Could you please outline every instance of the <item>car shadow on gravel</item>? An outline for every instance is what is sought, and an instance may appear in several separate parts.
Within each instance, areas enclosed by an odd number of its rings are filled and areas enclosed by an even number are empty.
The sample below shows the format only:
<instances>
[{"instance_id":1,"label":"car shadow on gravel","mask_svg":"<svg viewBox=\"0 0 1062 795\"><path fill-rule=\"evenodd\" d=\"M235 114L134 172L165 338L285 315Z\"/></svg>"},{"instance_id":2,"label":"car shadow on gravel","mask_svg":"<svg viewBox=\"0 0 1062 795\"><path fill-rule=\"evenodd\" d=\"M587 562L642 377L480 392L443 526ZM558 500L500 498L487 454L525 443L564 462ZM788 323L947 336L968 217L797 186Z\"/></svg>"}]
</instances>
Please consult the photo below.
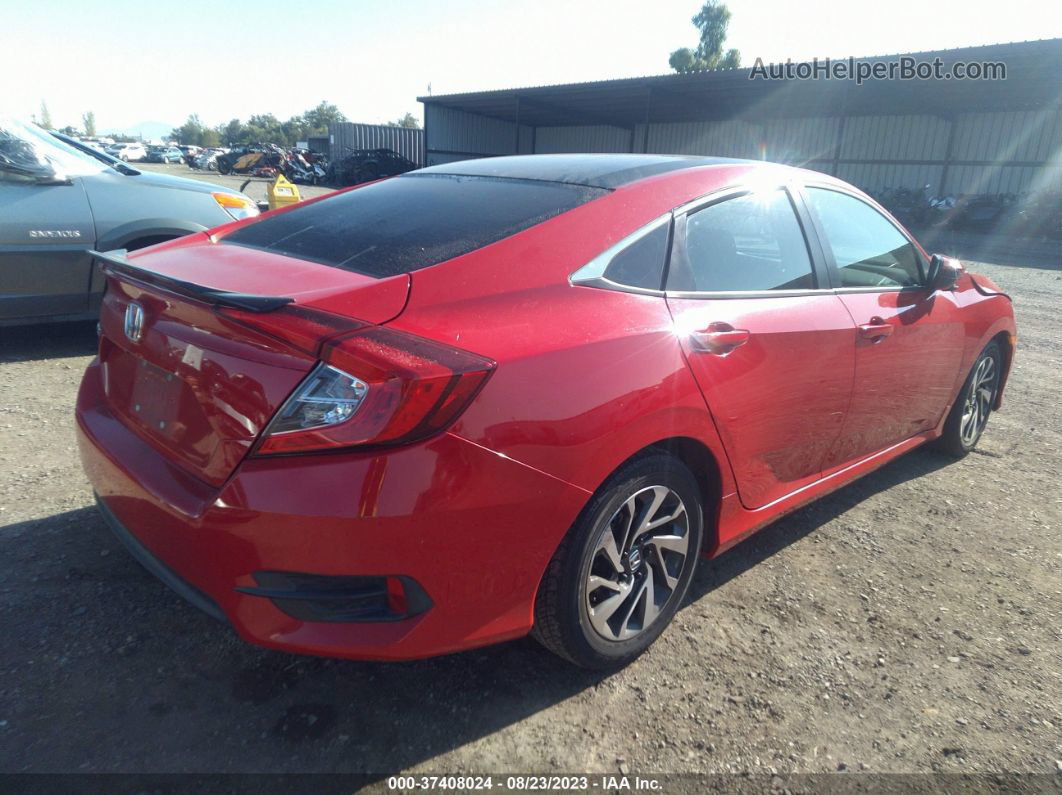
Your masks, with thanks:
<instances>
[{"instance_id":1,"label":"car shadow on gravel","mask_svg":"<svg viewBox=\"0 0 1062 795\"><path fill-rule=\"evenodd\" d=\"M159 771L368 773L381 778L503 730L603 682L604 675L575 669L528 639L425 661L386 664L312 658L260 649L238 639L233 631L186 604L142 568L126 552L91 507L0 528L0 616L7 640L0 647L0 772L148 772Z\"/></svg>"},{"instance_id":2,"label":"car shadow on gravel","mask_svg":"<svg viewBox=\"0 0 1062 795\"><path fill-rule=\"evenodd\" d=\"M93 355L97 349L96 321L77 322L8 327L0 327L0 363L38 361L51 359Z\"/></svg>"},{"instance_id":3,"label":"car shadow on gravel","mask_svg":"<svg viewBox=\"0 0 1062 795\"><path fill-rule=\"evenodd\" d=\"M613 687L606 674L578 670L527 639L426 661L380 664L304 657L260 649L240 641L231 630L185 604L131 559L91 507L0 528L0 614L7 637L0 654L0 716L4 721L4 743L0 745L0 772L192 771L369 773L378 778L408 768L505 729L586 691ZM699 599L874 494L945 466L948 460L927 452L915 452L776 523L699 570L690 599ZM542 745L527 753L548 753L550 726L541 724Z\"/></svg>"},{"instance_id":4,"label":"car shadow on gravel","mask_svg":"<svg viewBox=\"0 0 1062 795\"><path fill-rule=\"evenodd\" d=\"M688 601L695 601L774 555L782 549L803 538L873 495L910 480L921 478L953 463L953 460L928 449L919 449L902 456L879 469L804 507L772 523L714 560L702 562L693 581Z\"/></svg>"}]
</instances>

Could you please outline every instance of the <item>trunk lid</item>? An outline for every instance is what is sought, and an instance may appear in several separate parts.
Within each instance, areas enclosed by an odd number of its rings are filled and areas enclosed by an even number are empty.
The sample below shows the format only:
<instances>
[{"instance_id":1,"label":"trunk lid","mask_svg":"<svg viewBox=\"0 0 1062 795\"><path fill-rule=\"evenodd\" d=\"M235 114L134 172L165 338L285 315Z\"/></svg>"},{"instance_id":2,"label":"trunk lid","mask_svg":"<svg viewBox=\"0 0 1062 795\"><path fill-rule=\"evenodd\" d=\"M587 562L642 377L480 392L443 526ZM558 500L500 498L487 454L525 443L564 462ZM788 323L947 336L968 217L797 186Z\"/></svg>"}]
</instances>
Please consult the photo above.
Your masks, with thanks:
<instances>
[{"instance_id":1,"label":"trunk lid","mask_svg":"<svg viewBox=\"0 0 1062 795\"><path fill-rule=\"evenodd\" d=\"M128 257L99 255L108 283L101 311L100 357L104 390L110 410L165 458L208 484L221 485L245 456L278 408L316 363L320 343L328 337L369 324L383 324L401 313L409 293L409 275L377 279L267 252L213 244L204 234Z\"/></svg>"}]
</instances>

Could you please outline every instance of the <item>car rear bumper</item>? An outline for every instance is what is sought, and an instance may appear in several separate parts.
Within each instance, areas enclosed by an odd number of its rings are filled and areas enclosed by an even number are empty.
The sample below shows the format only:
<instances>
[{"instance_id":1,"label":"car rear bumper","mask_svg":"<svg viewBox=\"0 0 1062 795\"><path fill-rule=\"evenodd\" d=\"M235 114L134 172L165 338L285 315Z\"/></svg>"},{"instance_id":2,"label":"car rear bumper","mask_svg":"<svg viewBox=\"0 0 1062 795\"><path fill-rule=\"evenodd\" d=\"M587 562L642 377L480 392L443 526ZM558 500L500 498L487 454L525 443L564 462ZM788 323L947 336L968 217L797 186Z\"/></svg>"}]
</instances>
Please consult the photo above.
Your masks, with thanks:
<instances>
[{"instance_id":1,"label":"car rear bumper","mask_svg":"<svg viewBox=\"0 0 1062 795\"><path fill-rule=\"evenodd\" d=\"M118 519L102 500L97 497L97 507L106 524L131 555L151 573L188 602L216 620L226 622L225 616L215 601L182 578L159 559L132 534Z\"/></svg>"},{"instance_id":2,"label":"car rear bumper","mask_svg":"<svg viewBox=\"0 0 1062 795\"><path fill-rule=\"evenodd\" d=\"M421 444L382 452L247 459L220 488L201 482L169 462L109 412L94 362L85 374L78 400L77 427L81 459L109 524L135 556L166 583L207 612L224 617L245 640L299 653L362 659L410 659L441 654L518 637L530 629L538 581L556 547L588 498L588 492L448 433ZM301 620L283 612L271 599L244 592L256 588L255 574L265 571L340 577L401 577L413 579L430 599L430 608L408 619L381 622Z\"/></svg>"}]
</instances>

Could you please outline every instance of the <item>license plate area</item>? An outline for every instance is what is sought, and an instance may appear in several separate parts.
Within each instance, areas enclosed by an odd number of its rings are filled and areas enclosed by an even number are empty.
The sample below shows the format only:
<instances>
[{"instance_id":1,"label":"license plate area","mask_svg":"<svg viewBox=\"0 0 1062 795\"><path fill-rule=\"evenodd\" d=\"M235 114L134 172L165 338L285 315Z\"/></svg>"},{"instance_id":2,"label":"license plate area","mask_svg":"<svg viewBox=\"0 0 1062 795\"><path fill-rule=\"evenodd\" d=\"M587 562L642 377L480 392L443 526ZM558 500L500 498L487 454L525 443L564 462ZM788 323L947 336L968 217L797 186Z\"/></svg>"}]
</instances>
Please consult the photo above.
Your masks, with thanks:
<instances>
[{"instance_id":1,"label":"license plate area","mask_svg":"<svg viewBox=\"0 0 1062 795\"><path fill-rule=\"evenodd\" d=\"M180 375L145 359L104 337L101 341L100 353L105 391L112 410L132 429L155 444L168 457L199 470L208 465L220 441L201 402L192 386Z\"/></svg>"},{"instance_id":2,"label":"license plate area","mask_svg":"<svg viewBox=\"0 0 1062 795\"><path fill-rule=\"evenodd\" d=\"M142 359L138 359L132 381L128 407L128 414L156 434L171 436L173 429L173 422L177 416L182 390L182 383L179 377Z\"/></svg>"}]
</instances>

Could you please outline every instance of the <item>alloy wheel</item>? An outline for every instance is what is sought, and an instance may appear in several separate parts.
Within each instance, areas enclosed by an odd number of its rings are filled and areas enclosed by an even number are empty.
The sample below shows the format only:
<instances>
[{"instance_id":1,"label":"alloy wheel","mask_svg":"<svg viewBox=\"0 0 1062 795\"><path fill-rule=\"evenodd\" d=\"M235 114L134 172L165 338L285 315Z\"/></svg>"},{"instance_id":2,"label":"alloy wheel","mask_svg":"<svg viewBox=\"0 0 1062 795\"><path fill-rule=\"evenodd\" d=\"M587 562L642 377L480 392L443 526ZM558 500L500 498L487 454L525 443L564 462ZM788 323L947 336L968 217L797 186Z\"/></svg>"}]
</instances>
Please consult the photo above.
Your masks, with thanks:
<instances>
[{"instance_id":1,"label":"alloy wheel","mask_svg":"<svg viewBox=\"0 0 1062 795\"><path fill-rule=\"evenodd\" d=\"M689 519L684 503L675 491L664 485L645 487L628 498L615 512L600 534L591 557L585 585L585 605L590 622L597 634L610 641L620 641L632 638L650 626L673 598L686 564L689 547Z\"/></svg>"},{"instance_id":2,"label":"alloy wheel","mask_svg":"<svg viewBox=\"0 0 1062 795\"><path fill-rule=\"evenodd\" d=\"M994 356L985 356L978 364L971 379L970 386L966 395L960 426L960 438L965 447L972 447L979 438L987 422L998 383L998 370Z\"/></svg>"}]
</instances>

